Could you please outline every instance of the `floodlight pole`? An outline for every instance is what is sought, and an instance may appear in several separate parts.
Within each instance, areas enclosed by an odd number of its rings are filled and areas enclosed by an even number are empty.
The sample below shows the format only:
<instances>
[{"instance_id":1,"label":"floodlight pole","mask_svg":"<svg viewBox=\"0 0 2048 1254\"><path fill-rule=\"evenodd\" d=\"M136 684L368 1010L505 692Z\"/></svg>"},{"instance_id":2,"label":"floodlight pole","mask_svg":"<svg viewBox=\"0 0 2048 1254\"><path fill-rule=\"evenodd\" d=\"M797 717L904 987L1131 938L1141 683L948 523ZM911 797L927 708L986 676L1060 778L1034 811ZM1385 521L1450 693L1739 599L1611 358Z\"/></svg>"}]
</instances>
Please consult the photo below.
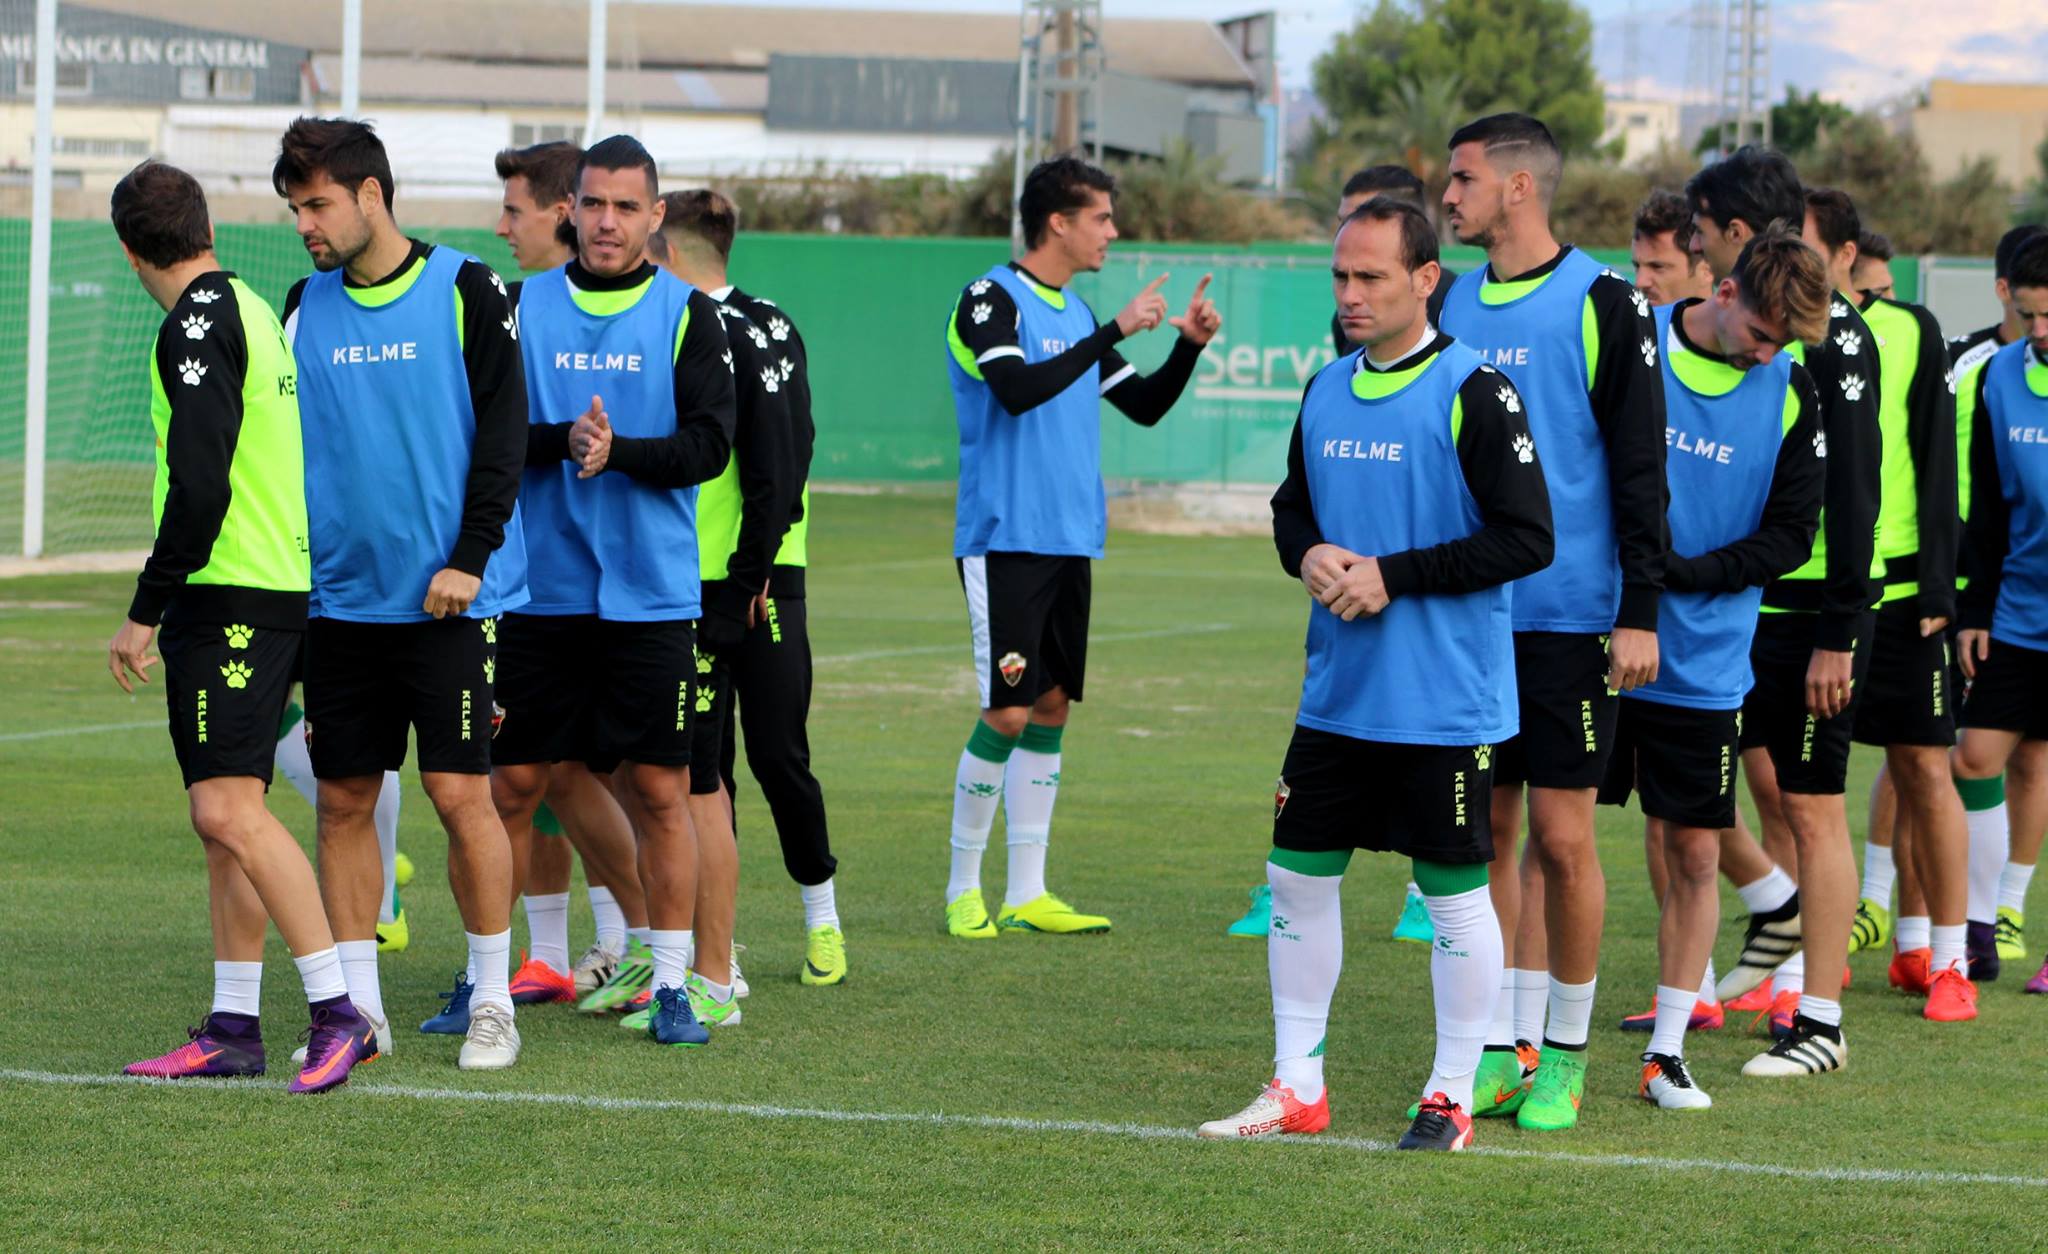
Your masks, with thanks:
<instances>
[{"instance_id":1,"label":"floodlight pole","mask_svg":"<svg viewBox=\"0 0 2048 1254\"><path fill-rule=\"evenodd\" d=\"M37 0L34 58L35 72L25 408L22 553L28 558L43 555L44 533L48 386L50 283L52 257L53 123L57 59L57 0Z\"/></svg>"},{"instance_id":2,"label":"floodlight pole","mask_svg":"<svg viewBox=\"0 0 2048 1254\"><path fill-rule=\"evenodd\" d=\"M598 141L605 108L607 41L607 0L590 0L587 103L587 110L582 143L586 147Z\"/></svg>"},{"instance_id":3,"label":"floodlight pole","mask_svg":"<svg viewBox=\"0 0 2048 1254\"><path fill-rule=\"evenodd\" d=\"M353 119L360 115L360 90L362 35L362 0L344 0L341 65L340 116Z\"/></svg>"}]
</instances>

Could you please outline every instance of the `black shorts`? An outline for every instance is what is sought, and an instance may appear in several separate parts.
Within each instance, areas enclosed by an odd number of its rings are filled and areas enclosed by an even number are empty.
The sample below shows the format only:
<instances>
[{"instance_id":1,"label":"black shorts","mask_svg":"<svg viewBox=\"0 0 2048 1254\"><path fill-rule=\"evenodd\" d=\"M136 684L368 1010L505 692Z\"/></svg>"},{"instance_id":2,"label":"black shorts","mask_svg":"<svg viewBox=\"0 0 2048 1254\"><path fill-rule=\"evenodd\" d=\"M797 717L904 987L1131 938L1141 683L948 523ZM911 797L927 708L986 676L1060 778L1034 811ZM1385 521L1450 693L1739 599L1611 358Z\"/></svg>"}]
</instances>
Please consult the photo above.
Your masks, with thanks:
<instances>
[{"instance_id":1,"label":"black shorts","mask_svg":"<svg viewBox=\"0 0 2048 1254\"><path fill-rule=\"evenodd\" d=\"M1877 614L1869 672L1858 694L1853 729L1855 742L1876 746L1903 745L1952 746L1955 742L1956 712L1959 689L1954 686L1956 666L1950 639L1944 631L1927 638L1920 635L1918 609L1910 598L1882 607Z\"/></svg>"},{"instance_id":2,"label":"black shorts","mask_svg":"<svg viewBox=\"0 0 2048 1254\"><path fill-rule=\"evenodd\" d=\"M214 777L254 777L271 783L280 723L297 672L304 634L298 630L183 623L163 626L156 643L163 660L170 733L185 786Z\"/></svg>"},{"instance_id":3,"label":"black shorts","mask_svg":"<svg viewBox=\"0 0 2048 1254\"><path fill-rule=\"evenodd\" d=\"M1850 704L1839 716L1818 720L1807 711L1806 678L1814 649L1814 615L1805 612L1761 613L1750 653L1754 681L1743 707L1741 749L1768 749L1781 791L1809 795L1841 795L1845 789L1852 734L1874 644L1876 614L1865 615L1855 630Z\"/></svg>"},{"instance_id":4,"label":"black shorts","mask_svg":"<svg viewBox=\"0 0 2048 1254\"><path fill-rule=\"evenodd\" d=\"M1609 665L1607 636L1588 633L1516 632L1514 638L1520 733L1499 746L1495 771L1496 782L1562 789L1595 788L1603 782L1613 745L1619 697L1607 688Z\"/></svg>"},{"instance_id":5,"label":"black shorts","mask_svg":"<svg viewBox=\"0 0 2048 1254\"><path fill-rule=\"evenodd\" d=\"M508 613L499 620L495 697L498 728L489 748L494 767L585 760L591 750L586 706L600 655L595 615L540 615Z\"/></svg>"},{"instance_id":6,"label":"black shorts","mask_svg":"<svg viewBox=\"0 0 2048 1254\"><path fill-rule=\"evenodd\" d=\"M308 751L317 779L363 777L398 769L406 760L408 731L416 734L419 771L461 774L487 774L495 716L493 696L498 619L448 618L408 623L362 623L315 617L308 625L304 687Z\"/></svg>"},{"instance_id":7,"label":"black shorts","mask_svg":"<svg viewBox=\"0 0 2048 1254\"><path fill-rule=\"evenodd\" d=\"M1678 706L1645 699L1624 697L1620 702L1614 753L1598 799L1601 804L1624 805L1633 791L1640 794L1643 815L1688 827L1724 829L1735 823L1741 711L1713 710Z\"/></svg>"},{"instance_id":8,"label":"black shorts","mask_svg":"<svg viewBox=\"0 0 2048 1254\"><path fill-rule=\"evenodd\" d=\"M723 757L723 743L733 711L734 649L722 649L714 655L700 647L695 648L690 737L690 761L698 767L691 774L690 793L696 797L716 794L724 784L719 767Z\"/></svg>"},{"instance_id":9,"label":"black shorts","mask_svg":"<svg viewBox=\"0 0 2048 1254\"><path fill-rule=\"evenodd\" d=\"M1961 715L1963 727L2016 732L2028 740L2048 740L2048 652L1992 639L1985 659L1977 665L1977 673Z\"/></svg>"},{"instance_id":10,"label":"black shorts","mask_svg":"<svg viewBox=\"0 0 2048 1254\"><path fill-rule=\"evenodd\" d=\"M1399 853L1418 860L1451 864L1488 863L1494 858L1490 813L1494 747L1420 745L1367 741L1297 725L1289 745L1275 796L1274 847L1300 853L1359 849Z\"/></svg>"},{"instance_id":11,"label":"black shorts","mask_svg":"<svg viewBox=\"0 0 2048 1254\"><path fill-rule=\"evenodd\" d=\"M1092 585L1092 562L1086 557L991 552L985 556L956 559L967 602L981 708L1031 706L1041 694L1058 686L1072 702L1082 700Z\"/></svg>"}]
</instances>

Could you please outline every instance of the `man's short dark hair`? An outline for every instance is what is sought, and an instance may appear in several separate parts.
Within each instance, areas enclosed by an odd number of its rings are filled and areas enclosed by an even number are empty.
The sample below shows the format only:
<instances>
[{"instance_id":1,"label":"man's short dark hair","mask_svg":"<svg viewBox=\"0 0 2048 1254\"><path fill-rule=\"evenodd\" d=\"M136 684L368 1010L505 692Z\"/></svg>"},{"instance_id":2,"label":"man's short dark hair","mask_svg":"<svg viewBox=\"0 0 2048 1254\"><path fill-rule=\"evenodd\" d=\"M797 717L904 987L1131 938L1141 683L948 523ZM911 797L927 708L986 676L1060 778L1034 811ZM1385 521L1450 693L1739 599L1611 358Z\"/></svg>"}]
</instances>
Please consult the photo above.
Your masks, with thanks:
<instances>
[{"instance_id":1,"label":"man's short dark hair","mask_svg":"<svg viewBox=\"0 0 2048 1254\"><path fill-rule=\"evenodd\" d=\"M1858 259L1868 258L1889 263L1895 257L1895 249L1889 237L1883 233L1865 229L1858 236Z\"/></svg>"},{"instance_id":2,"label":"man's short dark hair","mask_svg":"<svg viewBox=\"0 0 2048 1254\"><path fill-rule=\"evenodd\" d=\"M1539 193L1546 202L1554 195L1561 175L1562 152L1551 131L1542 121L1528 114L1509 112L1489 115L1470 122L1456 130L1449 141L1450 150L1474 142L1482 144L1489 162L1515 169L1527 169L1536 180Z\"/></svg>"},{"instance_id":3,"label":"man's short dark hair","mask_svg":"<svg viewBox=\"0 0 2048 1254\"><path fill-rule=\"evenodd\" d=\"M497 177L506 181L516 177L525 179L530 194L536 205L544 207L567 202L573 207L575 197L577 168L582 151L579 146L565 141L552 141L521 148L507 148L498 152L495 159ZM572 249L578 244L573 223L566 217L557 227L555 234L559 243Z\"/></svg>"},{"instance_id":4,"label":"man's short dark hair","mask_svg":"<svg viewBox=\"0 0 2048 1254\"><path fill-rule=\"evenodd\" d=\"M2010 280L2013 261L2019 251L2033 240L2048 234L2048 228L2040 224L2030 223L2014 227L2003 235L1996 246L1994 257L1994 277Z\"/></svg>"},{"instance_id":5,"label":"man's short dark hair","mask_svg":"<svg viewBox=\"0 0 2048 1254\"><path fill-rule=\"evenodd\" d=\"M630 135L618 134L602 140L583 151L575 167L574 184L579 187L584 172L593 168L612 172L635 169L644 170L649 187L650 201L658 194L657 166L654 160L640 141Z\"/></svg>"},{"instance_id":6,"label":"man's short dark hair","mask_svg":"<svg viewBox=\"0 0 2048 1254\"><path fill-rule=\"evenodd\" d=\"M691 189L666 193L661 198L665 207L661 233L690 236L703 241L715 250L721 260L729 259L737 230L737 208L728 197L712 189Z\"/></svg>"},{"instance_id":7,"label":"man's short dark hair","mask_svg":"<svg viewBox=\"0 0 2048 1254\"><path fill-rule=\"evenodd\" d=\"M1651 192L1639 206L1634 217L1632 238L1653 238L1670 233L1680 251L1687 251L1692 232L1692 208L1682 194L1668 189L1656 189Z\"/></svg>"},{"instance_id":8,"label":"man's short dark hair","mask_svg":"<svg viewBox=\"0 0 2048 1254\"><path fill-rule=\"evenodd\" d=\"M1393 222L1399 224L1403 267L1411 274L1422 265L1439 260L1439 245L1435 230L1421 207L1401 198L1381 193L1362 203L1347 216L1339 228L1340 235L1344 227L1359 221Z\"/></svg>"},{"instance_id":9,"label":"man's short dark hair","mask_svg":"<svg viewBox=\"0 0 2048 1254\"><path fill-rule=\"evenodd\" d=\"M273 188L281 195L287 194L288 186L308 184L318 174L356 194L365 180L376 178L387 213L393 208L395 185L386 149L369 124L351 119L304 117L295 118L283 135L280 154L273 168Z\"/></svg>"},{"instance_id":10,"label":"man's short dark hair","mask_svg":"<svg viewBox=\"0 0 2048 1254\"><path fill-rule=\"evenodd\" d=\"M1862 234L1860 217L1851 198L1839 188L1810 188L1805 195L1805 213L1814 223L1816 234L1831 255L1847 245L1859 242Z\"/></svg>"},{"instance_id":11,"label":"man's short dark hair","mask_svg":"<svg viewBox=\"0 0 2048 1254\"><path fill-rule=\"evenodd\" d=\"M190 174L174 166L151 160L137 165L117 183L110 196L110 214L117 236L128 249L149 266L162 269L199 256L213 249L208 207L202 187Z\"/></svg>"},{"instance_id":12,"label":"man's short dark hair","mask_svg":"<svg viewBox=\"0 0 2048 1254\"><path fill-rule=\"evenodd\" d=\"M1403 165L1383 164L1361 169L1350 176L1342 188L1341 196L1346 198L1366 194L1384 195L1411 200L1419 206L1425 204L1426 194L1423 180Z\"/></svg>"},{"instance_id":13,"label":"man's short dark hair","mask_svg":"<svg viewBox=\"0 0 2048 1254\"><path fill-rule=\"evenodd\" d=\"M1070 214L1088 205L1093 191L1114 197L1116 184L1113 175L1076 157L1066 156L1042 162L1032 169L1025 179L1018 206L1027 247L1036 247L1042 242L1049 218L1055 214Z\"/></svg>"},{"instance_id":14,"label":"man's short dark hair","mask_svg":"<svg viewBox=\"0 0 2048 1254\"><path fill-rule=\"evenodd\" d=\"M2016 249L2010 263L2010 273L2006 276L2010 287L2014 289L2022 287L2048 289L2048 231L2028 240Z\"/></svg>"},{"instance_id":15,"label":"man's short dark hair","mask_svg":"<svg viewBox=\"0 0 2048 1254\"><path fill-rule=\"evenodd\" d=\"M1762 234L1776 222L1797 234L1803 224L1805 207L1803 188L1793 164L1778 151L1757 145L1746 145L1698 171L1687 182L1685 192L1689 204L1726 230L1736 221L1744 222L1753 234Z\"/></svg>"}]
</instances>

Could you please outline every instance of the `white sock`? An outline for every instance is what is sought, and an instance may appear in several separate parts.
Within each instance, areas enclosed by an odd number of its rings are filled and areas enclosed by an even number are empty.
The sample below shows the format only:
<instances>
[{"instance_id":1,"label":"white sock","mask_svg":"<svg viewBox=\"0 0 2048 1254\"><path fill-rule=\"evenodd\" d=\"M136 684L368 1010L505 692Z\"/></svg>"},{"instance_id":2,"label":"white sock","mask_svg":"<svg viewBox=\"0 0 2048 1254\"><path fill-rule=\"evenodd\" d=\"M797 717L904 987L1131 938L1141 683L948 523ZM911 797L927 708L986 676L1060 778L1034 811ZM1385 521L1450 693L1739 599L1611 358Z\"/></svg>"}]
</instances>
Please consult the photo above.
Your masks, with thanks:
<instances>
[{"instance_id":1,"label":"white sock","mask_svg":"<svg viewBox=\"0 0 2048 1254\"><path fill-rule=\"evenodd\" d=\"M2009 854L2008 813L2006 804L2002 801L1991 808L1965 812L1969 839L1967 920L1989 924L1995 920L2001 876Z\"/></svg>"},{"instance_id":2,"label":"white sock","mask_svg":"<svg viewBox=\"0 0 2048 1254\"><path fill-rule=\"evenodd\" d=\"M338 941L335 945L350 1000L359 1011L381 1021L387 1017L382 1000L376 940Z\"/></svg>"},{"instance_id":3,"label":"white sock","mask_svg":"<svg viewBox=\"0 0 2048 1254\"><path fill-rule=\"evenodd\" d=\"M946 898L949 904L964 893L979 888L981 861L1003 792L1005 776L1005 763L989 761L964 748L957 764L951 839L952 856Z\"/></svg>"},{"instance_id":4,"label":"white sock","mask_svg":"<svg viewBox=\"0 0 2048 1254\"><path fill-rule=\"evenodd\" d=\"M1802 994L1797 1009L1797 1014L1822 1024L1839 1027L1841 1020L1841 1007L1839 1001L1810 994Z\"/></svg>"},{"instance_id":5,"label":"white sock","mask_svg":"<svg viewBox=\"0 0 2048 1254\"><path fill-rule=\"evenodd\" d=\"M652 987L682 990L692 956L693 936L690 930L658 930L651 931L654 968Z\"/></svg>"},{"instance_id":6,"label":"white sock","mask_svg":"<svg viewBox=\"0 0 2048 1254\"><path fill-rule=\"evenodd\" d=\"M1308 876L1268 863L1267 870L1275 914L1288 927L1269 930L1269 970L1275 1026L1275 1076L1304 1102L1313 1104L1324 1094L1323 1049L1329 1011L1342 966L1342 932L1340 890L1342 876Z\"/></svg>"},{"instance_id":7,"label":"white sock","mask_svg":"<svg viewBox=\"0 0 2048 1254\"><path fill-rule=\"evenodd\" d=\"M1687 991L1659 984L1656 991L1656 1019L1646 1052L1683 1058L1683 1041L1696 1000L1696 995Z\"/></svg>"},{"instance_id":8,"label":"white sock","mask_svg":"<svg viewBox=\"0 0 2048 1254\"><path fill-rule=\"evenodd\" d=\"M731 1001L734 994L734 987L731 983L723 984L718 984L711 981L700 973L696 973L696 977L702 987L711 997L714 1001L722 1003Z\"/></svg>"},{"instance_id":9,"label":"white sock","mask_svg":"<svg viewBox=\"0 0 2048 1254\"><path fill-rule=\"evenodd\" d=\"M839 928L840 920L836 910L836 893L833 879L829 878L820 884L799 886L804 912L806 931L821 927Z\"/></svg>"},{"instance_id":10,"label":"white sock","mask_svg":"<svg viewBox=\"0 0 2048 1254\"><path fill-rule=\"evenodd\" d=\"M386 771L373 813L383 873L382 896L380 906L379 923L390 923L396 920L397 899L396 868L398 826L402 785L397 771Z\"/></svg>"},{"instance_id":11,"label":"white sock","mask_svg":"<svg viewBox=\"0 0 2048 1254\"><path fill-rule=\"evenodd\" d=\"M1004 786L1005 825L1008 848L1008 871L1004 900L1006 906L1022 905L1045 893L1044 870L1051 821L1059 785L1061 756L1018 748L1005 767Z\"/></svg>"},{"instance_id":12,"label":"white sock","mask_svg":"<svg viewBox=\"0 0 2048 1254\"><path fill-rule=\"evenodd\" d=\"M1431 974L1436 1023L1436 1043L1433 1067L1423 1097L1441 1092L1468 1112L1472 1109L1474 1075L1487 1039L1491 1011L1504 967L1504 945L1488 887L1482 886L1447 897L1424 897L1437 937L1431 948Z\"/></svg>"},{"instance_id":13,"label":"white sock","mask_svg":"<svg viewBox=\"0 0 2048 1254\"><path fill-rule=\"evenodd\" d=\"M313 774L305 736L305 723L303 715L279 736L275 750L275 765L277 772L285 777L306 801L309 806L317 806L317 781Z\"/></svg>"},{"instance_id":14,"label":"white sock","mask_svg":"<svg viewBox=\"0 0 2048 1254\"><path fill-rule=\"evenodd\" d=\"M475 970L474 987L471 996L471 1007L493 1004L511 1012L512 1004L509 989L509 968L511 948L511 933L509 929L490 935L466 933L471 962Z\"/></svg>"},{"instance_id":15,"label":"white sock","mask_svg":"<svg viewBox=\"0 0 2048 1254\"><path fill-rule=\"evenodd\" d=\"M1493 1019L1487 1044L1500 1047L1511 1047L1515 1042L1516 970L1505 967L1494 1002Z\"/></svg>"},{"instance_id":16,"label":"white sock","mask_svg":"<svg viewBox=\"0 0 2048 1254\"><path fill-rule=\"evenodd\" d=\"M1549 1018L1543 1036L1553 1045L1582 1048L1587 1044L1597 979L1580 984L1568 984L1552 979L1549 984Z\"/></svg>"},{"instance_id":17,"label":"white sock","mask_svg":"<svg viewBox=\"0 0 2048 1254\"><path fill-rule=\"evenodd\" d=\"M2025 864L2008 861L2001 872L1998 890L1998 906L2024 915L2026 898L2035 868L2033 864Z\"/></svg>"},{"instance_id":18,"label":"white sock","mask_svg":"<svg viewBox=\"0 0 2048 1254\"><path fill-rule=\"evenodd\" d=\"M637 941L643 946L651 948L654 934L651 927L629 927L625 928L629 940Z\"/></svg>"},{"instance_id":19,"label":"white sock","mask_svg":"<svg viewBox=\"0 0 2048 1254\"><path fill-rule=\"evenodd\" d=\"M1895 870L1892 847L1868 843L1865 847L1865 860L1860 897L1889 907L1895 876Z\"/></svg>"},{"instance_id":20,"label":"white sock","mask_svg":"<svg viewBox=\"0 0 2048 1254\"><path fill-rule=\"evenodd\" d=\"M1551 980L1546 970L1513 969L1511 973L1515 981L1514 1030L1516 1040L1540 1044L1545 1035L1544 1017L1551 991Z\"/></svg>"},{"instance_id":21,"label":"white sock","mask_svg":"<svg viewBox=\"0 0 2048 1254\"><path fill-rule=\"evenodd\" d=\"M263 964L259 962L218 961L214 961L214 990L211 1011L215 1013L230 1013L252 1017L260 1017L260 995Z\"/></svg>"},{"instance_id":22,"label":"white sock","mask_svg":"<svg viewBox=\"0 0 2048 1254\"><path fill-rule=\"evenodd\" d=\"M1895 950L1899 952L1928 948L1931 944L1931 917L1924 916L1901 916L1897 921L1895 936Z\"/></svg>"},{"instance_id":23,"label":"white sock","mask_svg":"<svg viewBox=\"0 0 2048 1254\"><path fill-rule=\"evenodd\" d=\"M293 958L300 975L310 1004L348 995L348 989L339 957L334 946L311 954Z\"/></svg>"},{"instance_id":24,"label":"white sock","mask_svg":"<svg viewBox=\"0 0 2048 1254\"><path fill-rule=\"evenodd\" d=\"M1715 968L1711 958L1709 958L1697 1000L1711 1005L1717 1001L1716 988L1717 981Z\"/></svg>"},{"instance_id":25,"label":"white sock","mask_svg":"<svg viewBox=\"0 0 2048 1254\"><path fill-rule=\"evenodd\" d=\"M568 933L569 895L566 891L558 894L527 895L523 898L530 939L529 958L544 962L556 972L565 973L569 970Z\"/></svg>"},{"instance_id":26,"label":"white sock","mask_svg":"<svg viewBox=\"0 0 2048 1254\"><path fill-rule=\"evenodd\" d=\"M1804 988L1804 956L1803 949L1795 953L1775 970L1772 977L1774 997L1790 992L1801 992Z\"/></svg>"},{"instance_id":27,"label":"white sock","mask_svg":"<svg viewBox=\"0 0 2048 1254\"><path fill-rule=\"evenodd\" d=\"M1796 886L1782 868L1774 866L1769 873L1750 884L1737 887L1738 895L1751 915L1769 913L1780 908L1790 901L1796 891Z\"/></svg>"},{"instance_id":28,"label":"white sock","mask_svg":"<svg viewBox=\"0 0 2048 1254\"><path fill-rule=\"evenodd\" d=\"M597 946L611 953L622 956L626 949L627 930L624 916L611 889L600 886L590 886L587 891L595 925Z\"/></svg>"},{"instance_id":29,"label":"white sock","mask_svg":"<svg viewBox=\"0 0 2048 1254\"><path fill-rule=\"evenodd\" d=\"M1967 976L1968 970L1966 940L1967 926L1963 924L1949 926L1932 926L1930 940L1931 951L1929 966L1930 976L1954 966Z\"/></svg>"}]
</instances>

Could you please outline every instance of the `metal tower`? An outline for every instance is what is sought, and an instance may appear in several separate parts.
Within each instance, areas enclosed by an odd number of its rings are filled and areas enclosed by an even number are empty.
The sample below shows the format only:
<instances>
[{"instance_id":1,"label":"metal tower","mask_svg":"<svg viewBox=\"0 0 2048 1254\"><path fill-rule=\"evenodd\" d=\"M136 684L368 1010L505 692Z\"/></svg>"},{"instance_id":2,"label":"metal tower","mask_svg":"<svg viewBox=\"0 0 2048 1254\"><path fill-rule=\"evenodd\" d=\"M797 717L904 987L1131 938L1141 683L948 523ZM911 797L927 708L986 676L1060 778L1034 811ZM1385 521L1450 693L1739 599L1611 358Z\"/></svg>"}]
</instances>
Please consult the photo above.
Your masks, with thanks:
<instances>
[{"instance_id":1,"label":"metal tower","mask_svg":"<svg viewBox=\"0 0 2048 1254\"><path fill-rule=\"evenodd\" d=\"M1721 107L1723 151L1730 151L1748 142L1770 143L1770 95L1769 0L1728 0L1722 71Z\"/></svg>"},{"instance_id":2,"label":"metal tower","mask_svg":"<svg viewBox=\"0 0 2048 1254\"><path fill-rule=\"evenodd\" d=\"M1101 42L1102 0L1023 0L1020 15L1020 42L1012 205L1013 252L1022 255L1022 227L1014 206L1021 193L1025 173L1037 160L1087 147L1096 163L1101 161L1099 118L1105 61Z\"/></svg>"}]
</instances>

